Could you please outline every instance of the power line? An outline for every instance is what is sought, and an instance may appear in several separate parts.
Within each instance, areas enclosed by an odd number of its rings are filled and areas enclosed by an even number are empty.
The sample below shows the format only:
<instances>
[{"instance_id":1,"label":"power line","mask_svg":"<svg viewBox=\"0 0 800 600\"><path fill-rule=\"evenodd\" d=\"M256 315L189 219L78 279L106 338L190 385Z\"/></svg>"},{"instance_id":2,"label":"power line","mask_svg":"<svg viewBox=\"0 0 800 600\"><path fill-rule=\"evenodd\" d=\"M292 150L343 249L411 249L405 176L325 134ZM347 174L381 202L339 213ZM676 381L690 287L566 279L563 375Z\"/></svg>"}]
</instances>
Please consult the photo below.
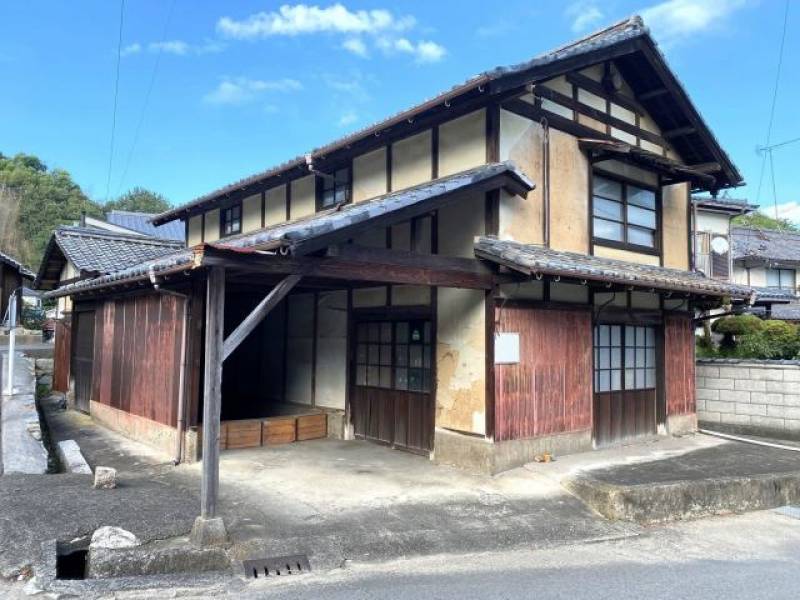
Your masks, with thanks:
<instances>
[{"instance_id":1,"label":"power line","mask_svg":"<svg viewBox=\"0 0 800 600\"><path fill-rule=\"evenodd\" d=\"M114 91L114 99L112 115L112 123L110 139L109 156L105 197L107 202L109 200L110 184L113 159L114 144L119 84L123 29L125 0L120 0L119 30L118 37L118 47L116 67L116 73Z\"/></svg>"},{"instance_id":2,"label":"power line","mask_svg":"<svg viewBox=\"0 0 800 600\"><path fill-rule=\"evenodd\" d=\"M772 99L765 146L770 147L772 129L773 124L780 78L782 67L789 11L789 0L786 0L785 7L782 31L778 60L776 76ZM761 167L756 201L760 201L760 195L763 179L765 164L768 155L764 154ZM777 201L775 209L777 214Z\"/></svg>"},{"instance_id":3,"label":"power line","mask_svg":"<svg viewBox=\"0 0 800 600\"><path fill-rule=\"evenodd\" d=\"M768 146L759 147L758 149L759 153L770 152L781 147L795 143L800 141L800 137L790 139L779 143Z\"/></svg>"},{"instance_id":4,"label":"power line","mask_svg":"<svg viewBox=\"0 0 800 600\"><path fill-rule=\"evenodd\" d=\"M144 121L147 109L158 71L163 51L164 44L163 43L167 38L167 33L175 4L175 0L172 0L169 7L164 26L161 38L162 43L158 45L158 49L154 66L145 96L142 108L134 134L133 141L125 162L125 166L117 190L117 195L120 194L136 148L140 131Z\"/></svg>"}]
</instances>

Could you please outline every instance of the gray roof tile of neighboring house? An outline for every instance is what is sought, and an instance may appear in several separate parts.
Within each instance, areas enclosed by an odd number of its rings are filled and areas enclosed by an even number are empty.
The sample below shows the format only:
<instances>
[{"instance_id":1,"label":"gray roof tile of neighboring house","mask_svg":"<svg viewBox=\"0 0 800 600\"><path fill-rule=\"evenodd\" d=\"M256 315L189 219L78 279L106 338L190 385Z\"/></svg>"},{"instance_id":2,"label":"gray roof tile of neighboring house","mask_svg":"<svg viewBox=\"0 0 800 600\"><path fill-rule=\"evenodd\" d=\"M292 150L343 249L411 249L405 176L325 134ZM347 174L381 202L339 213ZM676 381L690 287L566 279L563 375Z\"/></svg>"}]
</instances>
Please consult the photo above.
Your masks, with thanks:
<instances>
[{"instance_id":1,"label":"gray roof tile of neighboring house","mask_svg":"<svg viewBox=\"0 0 800 600\"><path fill-rule=\"evenodd\" d=\"M539 55L529 60L514 65L497 67L483 72L441 93L410 108L397 113L302 155L217 189L167 211L156 216L155 222L163 222L179 218L186 209L211 201L221 196L235 192L294 167L303 167L306 163L306 157L324 157L365 137L407 122L413 122L415 116L424 111L473 90L482 88L488 84L506 77L524 73L562 61L566 64L571 59L640 38L650 40L657 55L665 65L666 60L650 37L648 28L638 14L589 35ZM680 99L690 105L689 111L696 116L698 126L707 131L712 143L720 151L719 159L726 163L734 175L734 186L741 182L741 177L702 118L691 106L691 100L680 81L672 73L672 80L677 88Z\"/></svg>"},{"instance_id":2,"label":"gray roof tile of neighboring house","mask_svg":"<svg viewBox=\"0 0 800 600\"><path fill-rule=\"evenodd\" d=\"M759 205L750 204L746 199L722 198L718 198L698 196L692 196L692 201L696 206L713 210L733 213L734 214L744 214L755 211Z\"/></svg>"},{"instance_id":3,"label":"gray roof tile of neighboring house","mask_svg":"<svg viewBox=\"0 0 800 600\"><path fill-rule=\"evenodd\" d=\"M150 221L157 215L154 213L144 213L127 211L113 210L106 214L106 221L113 224L153 237L169 240L185 241L185 229L183 225L180 221L173 221L157 226Z\"/></svg>"},{"instance_id":4,"label":"gray roof tile of neighboring house","mask_svg":"<svg viewBox=\"0 0 800 600\"><path fill-rule=\"evenodd\" d=\"M731 229L732 255L734 260L752 260L766 263L789 264L800 263L800 233L796 232L736 227Z\"/></svg>"},{"instance_id":5,"label":"gray roof tile of neighboring house","mask_svg":"<svg viewBox=\"0 0 800 600\"><path fill-rule=\"evenodd\" d=\"M479 257L530 275L540 274L597 282L613 283L638 287L703 295L724 296L740 299L749 299L754 292L748 287L724 282L708 278L699 273L629 262L550 249L538 246L480 236L475 243L475 254Z\"/></svg>"},{"instance_id":6,"label":"gray roof tile of neighboring house","mask_svg":"<svg viewBox=\"0 0 800 600\"><path fill-rule=\"evenodd\" d=\"M771 309L771 317L775 319L795 321L800 321L800 304L796 303L791 303L789 304L776 304Z\"/></svg>"},{"instance_id":7,"label":"gray roof tile of neighboring house","mask_svg":"<svg viewBox=\"0 0 800 600\"><path fill-rule=\"evenodd\" d=\"M79 270L105 274L142 261L158 257L182 247L182 242L164 240L137 235L129 235L103 231L98 229L67 226L62 226L54 232L55 241L65 255Z\"/></svg>"},{"instance_id":8,"label":"gray roof tile of neighboring house","mask_svg":"<svg viewBox=\"0 0 800 600\"><path fill-rule=\"evenodd\" d=\"M32 279L36 276L31 270L26 267L19 261L6 253L0 252L0 262L7 264L13 268L20 271L20 272L24 278Z\"/></svg>"},{"instance_id":9,"label":"gray roof tile of neighboring house","mask_svg":"<svg viewBox=\"0 0 800 600\"><path fill-rule=\"evenodd\" d=\"M309 250L344 240L366 227L379 227L391 222L427 213L435 206L463 191L480 189L484 186L496 189L502 186L513 186L514 192L523 195L534 188L534 183L510 161L484 165L373 199L324 211L286 223L276 225L254 232L222 239L207 245L218 248L251 252L259 250L274 250L283 246L293 252L299 248L302 254ZM125 280L146 277L151 271L158 272L175 268L196 266L195 257L202 254L203 244L195 248L150 259L93 279L82 280L65 286L48 296L59 295L109 285Z\"/></svg>"},{"instance_id":10,"label":"gray roof tile of neighboring house","mask_svg":"<svg viewBox=\"0 0 800 600\"><path fill-rule=\"evenodd\" d=\"M793 290L784 288L770 287L759 287L753 286L752 288L756 293L756 302L767 303L788 303L798 298L797 293Z\"/></svg>"}]
</instances>

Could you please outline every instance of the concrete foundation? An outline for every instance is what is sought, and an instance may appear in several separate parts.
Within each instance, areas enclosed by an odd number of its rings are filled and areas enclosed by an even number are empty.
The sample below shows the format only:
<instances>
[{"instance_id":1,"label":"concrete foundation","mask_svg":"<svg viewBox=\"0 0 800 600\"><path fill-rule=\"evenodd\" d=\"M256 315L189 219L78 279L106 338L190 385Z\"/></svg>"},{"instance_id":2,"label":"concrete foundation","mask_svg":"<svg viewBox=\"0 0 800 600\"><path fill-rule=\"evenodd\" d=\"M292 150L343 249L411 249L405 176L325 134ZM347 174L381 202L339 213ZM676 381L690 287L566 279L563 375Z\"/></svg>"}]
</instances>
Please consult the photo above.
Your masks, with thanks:
<instances>
[{"instance_id":1,"label":"concrete foundation","mask_svg":"<svg viewBox=\"0 0 800 600\"><path fill-rule=\"evenodd\" d=\"M592 436L590 430L526 439L495 442L479 436L474 436L438 428L435 432L434 451L433 460L438 464L452 465L479 473L491 475L517 467L533 461L536 455L548 452L556 456L588 451L592 449Z\"/></svg>"},{"instance_id":2,"label":"concrete foundation","mask_svg":"<svg viewBox=\"0 0 800 600\"><path fill-rule=\"evenodd\" d=\"M667 416L667 430L670 435L684 435L696 432L698 427L697 414L690 414L686 415Z\"/></svg>"},{"instance_id":3,"label":"concrete foundation","mask_svg":"<svg viewBox=\"0 0 800 600\"><path fill-rule=\"evenodd\" d=\"M191 542L196 546L200 548L205 548L217 546L225 546L228 542L228 536L223 519L219 517L213 518L205 518L199 515L195 521L191 533Z\"/></svg>"}]
</instances>

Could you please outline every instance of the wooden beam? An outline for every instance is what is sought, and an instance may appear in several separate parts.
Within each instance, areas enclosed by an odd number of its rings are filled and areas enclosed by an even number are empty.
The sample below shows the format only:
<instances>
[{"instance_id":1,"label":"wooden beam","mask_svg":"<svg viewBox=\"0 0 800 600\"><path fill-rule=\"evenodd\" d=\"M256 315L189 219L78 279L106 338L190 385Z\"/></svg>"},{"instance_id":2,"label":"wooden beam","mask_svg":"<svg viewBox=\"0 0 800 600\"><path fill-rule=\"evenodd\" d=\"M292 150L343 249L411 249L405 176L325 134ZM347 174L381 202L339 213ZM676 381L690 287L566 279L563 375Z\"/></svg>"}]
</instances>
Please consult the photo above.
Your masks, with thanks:
<instances>
[{"instance_id":1,"label":"wooden beam","mask_svg":"<svg viewBox=\"0 0 800 600\"><path fill-rule=\"evenodd\" d=\"M692 126L686 126L664 131L662 133L662 137L666 139L673 139L673 138L691 134L696 133L697 129Z\"/></svg>"},{"instance_id":2,"label":"wooden beam","mask_svg":"<svg viewBox=\"0 0 800 600\"><path fill-rule=\"evenodd\" d=\"M203 429L202 442L203 447L202 462L201 515L203 519L215 519L219 480L219 441L221 406L221 394L223 351L224 304L225 294L225 268L218 266L210 268L207 281L204 383Z\"/></svg>"},{"instance_id":3,"label":"wooden beam","mask_svg":"<svg viewBox=\"0 0 800 600\"><path fill-rule=\"evenodd\" d=\"M224 341L223 347L222 360L224 361L241 343L266 316L291 290L301 279L303 275L293 274L288 276L277 284Z\"/></svg>"},{"instance_id":4,"label":"wooden beam","mask_svg":"<svg viewBox=\"0 0 800 600\"><path fill-rule=\"evenodd\" d=\"M647 101L667 94L670 91L665 87L660 87L640 94L636 97L640 101Z\"/></svg>"},{"instance_id":5,"label":"wooden beam","mask_svg":"<svg viewBox=\"0 0 800 600\"><path fill-rule=\"evenodd\" d=\"M700 163L692 165L688 165L691 169L704 173L710 173L720 171L722 170L722 166L717 162L708 162L706 163Z\"/></svg>"},{"instance_id":6,"label":"wooden beam","mask_svg":"<svg viewBox=\"0 0 800 600\"><path fill-rule=\"evenodd\" d=\"M254 273L283 275L300 274L307 278L315 277L356 282L363 282L454 287L468 289L490 289L495 281L492 271L476 259L412 253L403 251L367 248L351 245L344 245L331 250L337 254L326 256L303 256L299 257L251 254L234 254L217 251L204 257L204 265L223 265L234 271L249 271Z\"/></svg>"},{"instance_id":7,"label":"wooden beam","mask_svg":"<svg viewBox=\"0 0 800 600\"><path fill-rule=\"evenodd\" d=\"M641 115L645 115L646 111L634 99L616 92L607 90L602 84L580 73L568 73L566 76L567 81L576 85L596 95L615 103Z\"/></svg>"}]
</instances>

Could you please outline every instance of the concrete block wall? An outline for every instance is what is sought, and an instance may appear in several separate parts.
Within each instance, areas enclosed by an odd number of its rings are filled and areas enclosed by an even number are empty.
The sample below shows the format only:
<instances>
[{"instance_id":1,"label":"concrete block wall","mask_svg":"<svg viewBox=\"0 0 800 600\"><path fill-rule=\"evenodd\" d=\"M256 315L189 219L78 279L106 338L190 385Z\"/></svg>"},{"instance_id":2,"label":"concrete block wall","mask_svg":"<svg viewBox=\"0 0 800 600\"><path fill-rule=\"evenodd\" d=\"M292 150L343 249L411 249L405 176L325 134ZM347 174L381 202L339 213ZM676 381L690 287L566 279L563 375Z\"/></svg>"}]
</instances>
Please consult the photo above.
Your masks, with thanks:
<instances>
[{"instance_id":1,"label":"concrete block wall","mask_svg":"<svg viewBox=\"0 0 800 600\"><path fill-rule=\"evenodd\" d=\"M789 439L800 439L800 361L769 361L722 359L698 359L696 377L697 416L701 427L731 432Z\"/></svg>"}]
</instances>

